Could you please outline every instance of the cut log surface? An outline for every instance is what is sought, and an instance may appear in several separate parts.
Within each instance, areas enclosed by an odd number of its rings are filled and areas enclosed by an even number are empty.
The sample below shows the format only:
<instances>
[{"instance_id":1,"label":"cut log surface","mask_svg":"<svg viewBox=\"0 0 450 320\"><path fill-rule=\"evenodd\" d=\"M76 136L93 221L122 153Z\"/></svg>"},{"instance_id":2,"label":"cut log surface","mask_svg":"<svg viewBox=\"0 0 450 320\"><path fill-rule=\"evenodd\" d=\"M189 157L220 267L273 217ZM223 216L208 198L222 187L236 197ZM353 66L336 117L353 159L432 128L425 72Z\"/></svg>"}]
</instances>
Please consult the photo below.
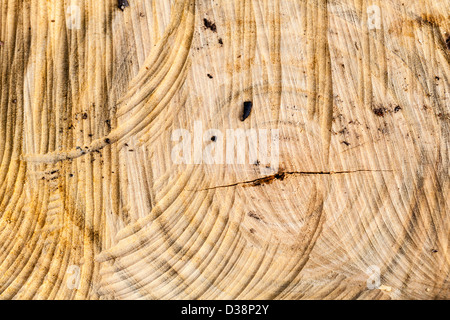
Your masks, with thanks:
<instances>
[{"instance_id":1,"label":"cut log surface","mask_svg":"<svg viewBox=\"0 0 450 320\"><path fill-rule=\"evenodd\" d=\"M450 299L450 0L134 0L122 1L0 0L0 299ZM277 165L246 154L245 163L226 161L210 164L204 157L209 147L219 154L222 146L230 143L228 132L263 132L279 144ZM192 138L184 162L174 161L178 132Z\"/></svg>"}]
</instances>

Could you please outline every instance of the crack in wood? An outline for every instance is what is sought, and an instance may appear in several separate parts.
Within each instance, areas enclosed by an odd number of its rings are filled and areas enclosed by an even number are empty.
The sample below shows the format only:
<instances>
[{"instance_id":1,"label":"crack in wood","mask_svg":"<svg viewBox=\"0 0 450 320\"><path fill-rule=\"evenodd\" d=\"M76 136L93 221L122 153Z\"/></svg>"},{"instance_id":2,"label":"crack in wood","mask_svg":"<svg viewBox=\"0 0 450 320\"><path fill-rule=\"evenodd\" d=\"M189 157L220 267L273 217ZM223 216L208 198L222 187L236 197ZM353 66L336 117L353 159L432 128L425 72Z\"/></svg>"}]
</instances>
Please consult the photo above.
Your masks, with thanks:
<instances>
[{"instance_id":1,"label":"crack in wood","mask_svg":"<svg viewBox=\"0 0 450 320\"><path fill-rule=\"evenodd\" d=\"M280 172L276 174L248 181L238 182L231 184L219 186L212 187L198 190L190 190L193 191L197 191L199 192L232 187L249 185L254 187L259 186L270 184L277 180L282 181L289 176L296 176L319 175L331 175L348 174L370 172L394 172L394 170L378 170L363 169L359 170L337 171L304 171L284 172Z\"/></svg>"}]
</instances>

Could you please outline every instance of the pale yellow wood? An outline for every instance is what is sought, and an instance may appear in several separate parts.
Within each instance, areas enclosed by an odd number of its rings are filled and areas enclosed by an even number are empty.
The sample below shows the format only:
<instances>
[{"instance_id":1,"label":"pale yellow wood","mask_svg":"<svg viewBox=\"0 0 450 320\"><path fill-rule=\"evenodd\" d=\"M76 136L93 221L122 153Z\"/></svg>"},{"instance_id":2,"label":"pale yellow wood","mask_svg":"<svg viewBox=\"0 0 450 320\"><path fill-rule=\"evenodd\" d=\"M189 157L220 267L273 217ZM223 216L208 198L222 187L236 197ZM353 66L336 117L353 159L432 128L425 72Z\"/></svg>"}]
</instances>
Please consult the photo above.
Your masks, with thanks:
<instances>
[{"instance_id":1,"label":"pale yellow wood","mask_svg":"<svg viewBox=\"0 0 450 320\"><path fill-rule=\"evenodd\" d=\"M129 0L130 6L121 11L116 0L96 1L70 0L0 0L0 299L450 299L449 205L450 105L450 0ZM263 164L177 165L172 158L172 133L179 128L193 133L196 121L206 129L280 129L279 173L264 174ZM253 111L245 121L241 121L244 101L253 101Z\"/></svg>"}]
</instances>

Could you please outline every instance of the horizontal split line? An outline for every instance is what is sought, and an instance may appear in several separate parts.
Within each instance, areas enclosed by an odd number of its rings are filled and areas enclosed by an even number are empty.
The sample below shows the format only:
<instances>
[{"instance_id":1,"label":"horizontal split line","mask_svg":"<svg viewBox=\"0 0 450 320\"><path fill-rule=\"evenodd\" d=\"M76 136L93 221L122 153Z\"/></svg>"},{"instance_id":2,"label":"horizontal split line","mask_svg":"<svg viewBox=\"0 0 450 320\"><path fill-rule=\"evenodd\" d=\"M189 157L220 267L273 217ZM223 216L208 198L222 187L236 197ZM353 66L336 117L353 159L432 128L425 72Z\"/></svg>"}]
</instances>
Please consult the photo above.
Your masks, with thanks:
<instances>
[{"instance_id":1,"label":"horizontal split line","mask_svg":"<svg viewBox=\"0 0 450 320\"><path fill-rule=\"evenodd\" d=\"M280 172L274 175L247 181L233 183L233 184L218 186L197 190L192 191L206 191L224 188L234 187L242 185L249 185L258 186L272 183L273 181L278 180L283 181L286 177L290 176L323 175L331 175L348 174L370 172L394 172L394 170L379 170L361 169L363 170L341 171L309 171L287 172Z\"/></svg>"}]
</instances>

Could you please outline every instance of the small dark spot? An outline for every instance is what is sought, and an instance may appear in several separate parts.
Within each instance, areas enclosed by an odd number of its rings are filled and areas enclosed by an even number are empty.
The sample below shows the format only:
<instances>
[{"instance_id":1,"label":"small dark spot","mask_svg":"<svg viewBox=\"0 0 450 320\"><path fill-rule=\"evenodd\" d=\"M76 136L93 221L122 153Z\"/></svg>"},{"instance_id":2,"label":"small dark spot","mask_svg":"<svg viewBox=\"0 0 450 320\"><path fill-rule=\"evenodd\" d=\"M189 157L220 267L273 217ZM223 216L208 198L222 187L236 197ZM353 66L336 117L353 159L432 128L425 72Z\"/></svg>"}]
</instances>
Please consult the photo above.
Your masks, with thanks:
<instances>
[{"instance_id":1,"label":"small dark spot","mask_svg":"<svg viewBox=\"0 0 450 320\"><path fill-rule=\"evenodd\" d=\"M434 250L433 248L432 253L437 253L439 251L435 249Z\"/></svg>"},{"instance_id":2,"label":"small dark spot","mask_svg":"<svg viewBox=\"0 0 450 320\"><path fill-rule=\"evenodd\" d=\"M252 109L253 104L252 101L247 101L245 102L244 103L244 107L243 114L241 120L242 121L244 121L250 116Z\"/></svg>"},{"instance_id":3,"label":"small dark spot","mask_svg":"<svg viewBox=\"0 0 450 320\"><path fill-rule=\"evenodd\" d=\"M213 76L211 74L207 74L208 78L213 79Z\"/></svg>"},{"instance_id":4,"label":"small dark spot","mask_svg":"<svg viewBox=\"0 0 450 320\"><path fill-rule=\"evenodd\" d=\"M217 28L215 23L212 22L205 18L204 19L204 24L205 28L209 29L214 32L217 32Z\"/></svg>"},{"instance_id":5,"label":"small dark spot","mask_svg":"<svg viewBox=\"0 0 450 320\"><path fill-rule=\"evenodd\" d=\"M395 113L397 113L403 109L399 106L396 106L394 110Z\"/></svg>"},{"instance_id":6,"label":"small dark spot","mask_svg":"<svg viewBox=\"0 0 450 320\"><path fill-rule=\"evenodd\" d=\"M126 148L127 147L130 146L126 143L124 144Z\"/></svg>"},{"instance_id":7,"label":"small dark spot","mask_svg":"<svg viewBox=\"0 0 450 320\"><path fill-rule=\"evenodd\" d=\"M88 114L87 113L83 113L82 115L82 119L85 120L88 118Z\"/></svg>"},{"instance_id":8,"label":"small dark spot","mask_svg":"<svg viewBox=\"0 0 450 320\"><path fill-rule=\"evenodd\" d=\"M346 127L344 128L338 132L339 134L344 135L348 133L348 129Z\"/></svg>"},{"instance_id":9,"label":"small dark spot","mask_svg":"<svg viewBox=\"0 0 450 320\"><path fill-rule=\"evenodd\" d=\"M437 75L435 78L438 82L440 79Z\"/></svg>"},{"instance_id":10,"label":"small dark spot","mask_svg":"<svg viewBox=\"0 0 450 320\"><path fill-rule=\"evenodd\" d=\"M111 129L111 120L107 119L109 120L105 120L105 122L109 129L110 127Z\"/></svg>"},{"instance_id":11,"label":"small dark spot","mask_svg":"<svg viewBox=\"0 0 450 320\"><path fill-rule=\"evenodd\" d=\"M255 213L251 211L248 213L248 216L255 219L259 221L261 221L261 218Z\"/></svg>"},{"instance_id":12,"label":"small dark spot","mask_svg":"<svg viewBox=\"0 0 450 320\"><path fill-rule=\"evenodd\" d=\"M285 179L286 175L284 172L279 172L281 173L277 173L275 176L275 180L276 179L283 181Z\"/></svg>"},{"instance_id":13,"label":"small dark spot","mask_svg":"<svg viewBox=\"0 0 450 320\"><path fill-rule=\"evenodd\" d=\"M132 149L130 149L129 152L134 152L134 150Z\"/></svg>"},{"instance_id":14,"label":"small dark spot","mask_svg":"<svg viewBox=\"0 0 450 320\"><path fill-rule=\"evenodd\" d=\"M384 123L382 126L377 129L377 130L383 134L387 134L389 133L389 129L387 125L387 123Z\"/></svg>"},{"instance_id":15,"label":"small dark spot","mask_svg":"<svg viewBox=\"0 0 450 320\"><path fill-rule=\"evenodd\" d=\"M350 146L350 142L349 144L347 141L343 141L341 142L347 146Z\"/></svg>"},{"instance_id":16,"label":"small dark spot","mask_svg":"<svg viewBox=\"0 0 450 320\"><path fill-rule=\"evenodd\" d=\"M448 114L444 113L440 113L436 115L438 116L438 117L443 120L450 120L450 114L446 113Z\"/></svg>"},{"instance_id":17,"label":"small dark spot","mask_svg":"<svg viewBox=\"0 0 450 320\"><path fill-rule=\"evenodd\" d=\"M109 138L107 138L104 140L106 144L110 144L111 142Z\"/></svg>"},{"instance_id":18,"label":"small dark spot","mask_svg":"<svg viewBox=\"0 0 450 320\"><path fill-rule=\"evenodd\" d=\"M222 38L220 38L219 37L218 42L221 46L223 46L223 42ZM449 37L449 39L450 39L450 38Z\"/></svg>"},{"instance_id":19,"label":"small dark spot","mask_svg":"<svg viewBox=\"0 0 450 320\"><path fill-rule=\"evenodd\" d=\"M125 8L130 6L129 5L129 4L127 0L118 0L118 8L123 11L124 11Z\"/></svg>"},{"instance_id":20,"label":"small dark spot","mask_svg":"<svg viewBox=\"0 0 450 320\"><path fill-rule=\"evenodd\" d=\"M73 174L69 174L69 177L73 177L74 175Z\"/></svg>"},{"instance_id":21,"label":"small dark spot","mask_svg":"<svg viewBox=\"0 0 450 320\"><path fill-rule=\"evenodd\" d=\"M448 49L450 50L450 35L446 40L446 44Z\"/></svg>"},{"instance_id":22,"label":"small dark spot","mask_svg":"<svg viewBox=\"0 0 450 320\"><path fill-rule=\"evenodd\" d=\"M257 160L254 164L255 166L259 166L261 164L259 160Z\"/></svg>"},{"instance_id":23,"label":"small dark spot","mask_svg":"<svg viewBox=\"0 0 450 320\"><path fill-rule=\"evenodd\" d=\"M211 141L215 142L217 139L216 135L215 137L214 135L212 138L211 136Z\"/></svg>"},{"instance_id":24,"label":"small dark spot","mask_svg":"<svg viewBox=\"0 0 450 320\"><path fill-rule=\"evenodd\" d=\"M54 21L56 20L51 20L52 23L56 22Z\"/></svg>"},{"instance_id":25,"label":"small dark spot","mask_svg":"<svg viewBox=\"0 0 450 320\"><path fill-rule=\"evenodd\" d=\"M380 117L383 117L385 113L385 110L382 108L376 108L378 109L373 109L374 114Z\"/></svg>"},{"instance_id":26,"label":"small dark spot","mask_svg":"<svg viewBox=\"0 0 450 320\"><path fill-rule=\"evenodd\" d=\"M255 234L256 232L256 230L252 228L250 229L250 233Z\"/></svg>"},{"instance_id":27,"label":"small dark spot","mask_svg":"<svg viewBox=\"0 0 450 320\"><path fill-rule=\"evenodd\" d=\"M89 137L93 137L93 134L88 134Z\"/></svg>"}]
</instances>

